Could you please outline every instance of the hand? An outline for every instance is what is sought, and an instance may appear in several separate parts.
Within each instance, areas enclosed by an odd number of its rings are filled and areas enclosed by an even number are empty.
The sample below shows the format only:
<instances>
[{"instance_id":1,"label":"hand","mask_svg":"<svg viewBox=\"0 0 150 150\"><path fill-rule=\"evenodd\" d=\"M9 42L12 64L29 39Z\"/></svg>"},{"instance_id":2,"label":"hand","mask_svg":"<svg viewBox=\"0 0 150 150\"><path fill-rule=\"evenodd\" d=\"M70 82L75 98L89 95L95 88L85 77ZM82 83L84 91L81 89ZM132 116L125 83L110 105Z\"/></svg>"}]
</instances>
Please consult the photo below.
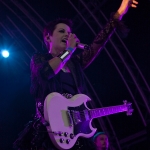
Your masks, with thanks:
<instances>
[{"instance_id":1,"label":"hand","mask_svg":"<svg viewBox=\"0 0 150 150\"><path fill-rule=\"evenodd\" d=\"M74 49L76 48L76 44L80 42L78 38L77 38L75 34L70 33L69 38L68 36L67 47L75 48Z\"/></svg>"},{"instance_id":2,"label":"hand","mask_svg":"<svg viewBox=\"0 0 150 150\"><path fill-rule=\"evenodd\" d=\"M118 12L120 16L119 19L121 19L122 18L124 14L126 14L130 6L131 7L136 8L138 3L136 0L122 0L121 6L120 7L117 12Z\"/></svg>"}]
</instances>

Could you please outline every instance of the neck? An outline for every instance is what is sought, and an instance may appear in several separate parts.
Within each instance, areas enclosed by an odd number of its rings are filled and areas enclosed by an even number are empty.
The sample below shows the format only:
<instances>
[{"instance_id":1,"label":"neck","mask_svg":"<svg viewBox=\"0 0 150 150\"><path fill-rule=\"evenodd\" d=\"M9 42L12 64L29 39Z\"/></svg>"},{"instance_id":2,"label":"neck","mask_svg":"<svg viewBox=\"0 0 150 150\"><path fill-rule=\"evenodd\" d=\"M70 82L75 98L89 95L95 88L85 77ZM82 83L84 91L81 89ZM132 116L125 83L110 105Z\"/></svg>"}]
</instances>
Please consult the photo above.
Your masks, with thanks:
<instances>
[{"instance_id":1,"label":"neck","mask_svg":"<svg viewBox=\"0 0 150 150\"><path fill-rule=\"evenodd\" d=\"M59 54L55 51L49 50L49 53L54 57L58 56Z\"/></svg>"},{"instance_id":2,"label":"neck","mask_svg":"<svg viewBox=\"0 0 150 150\"><path fill-rule=\"evenodd\" d=\"M53 57L57 57L59 55L54 53L49 52Z\"/></svg>"},{"instance_id":3,"label":"neck","mask_svg":"<svg viewBox=\"0 0 150 150\"><path fill-rule=\"evenodd\" d=\"M50 47L49 49L49 53L54 57L58 56L60 54L64 51L64 49L60 50L62 49L55 49Z\"/></svg>"}]
</instances>

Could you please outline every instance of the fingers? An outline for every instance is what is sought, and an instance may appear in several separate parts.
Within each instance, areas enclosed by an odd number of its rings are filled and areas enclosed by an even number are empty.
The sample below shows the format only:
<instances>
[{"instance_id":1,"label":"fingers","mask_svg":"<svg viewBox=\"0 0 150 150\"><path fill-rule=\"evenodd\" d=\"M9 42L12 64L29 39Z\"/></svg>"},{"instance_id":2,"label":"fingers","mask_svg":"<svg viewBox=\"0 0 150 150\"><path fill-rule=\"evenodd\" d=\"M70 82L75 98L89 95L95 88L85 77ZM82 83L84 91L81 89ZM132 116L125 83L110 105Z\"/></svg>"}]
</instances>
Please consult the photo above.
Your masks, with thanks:
<instances>
[{"instance_id":1,"label":"fingers","mask_svg":"<svg viewBox=\"0 0 150 150\"><path fill-rule=\"evenodd\" d=\"M76 35L72 33L71 34L70 32L69 37L76 37Z\"/></svg>"},{"instance_id":2,"label":"fingers","mask_svg":"<svg viewBox=\"0 0 150 150\"><path fill-rule=\"evenodd\" d=\"M133 8L136 8L137 6L133 4L131 4L132 9Z\"/></svg>"},{"instance_id":3,"label":"fingers","mask_svg":"<svg viewBox=\"0 0 150 150\"><path fill-rule=\"evenodd\" d=\"M70 33L68 39L72 40L71 39L73 40L74 39L76 38L76 35L72 33Z\"/></svg>"},{"instance_id":4,"label":"fingers","mask_svg":"<svg viewBox=\"0 0 150 150\"><path fill-rule=\"evenodd\" d=\"M80 43L80 40L77 38L76 42L79 43Z\"/></svg>"},{"instance_id":5,"label":"fingers","mask_svg":"<svg viewBox=\"0 0 150 150\"><path fill-rule=\"evenodd\" d=\"M72 33L71 32L68 38L68 42L67 43L68 47L72 47L72 48L76 47L76 43L79 43L80 42L76 35Z\"/></svg>"},{"instance_id":6,"label":"fingers","mask_svg":"<svg viewBox=\"0 0 150 150\"><path fill-rule=\"evenodd\" d=\"M75 34L72 34L75 39L78 44L80 41Z\"/></svg>"},{"instance_id":7,"label":"fingers","mask_svg":"<svg viewBox=\"0 0 150 150\"><path fill-rule=\"evenodd\" d=\"M70 32L69 38L72 39L73 39L77 42L79 42L79 40L75 34L71 33Z\"/></svg>"},{"instance_id":8,"label":"fingers","mask_svg":"<svg viewBox=\"0 0 150 150\"><path fill-rule=\"evenodd\" d=\"M134 4L138 4L138 1L134 0L133 1Z\"/></svg>"},{"instance_id":9,"label":"fingers","mask_svg":"<svg viewBox=\"0 0 150 150\"><path fill-rule=\"evenodd\" d=\"M134 8L136 8L138 4L139 3L135 0L131 0L131 2L130 6Z\"/></svg>"}]
</instances>

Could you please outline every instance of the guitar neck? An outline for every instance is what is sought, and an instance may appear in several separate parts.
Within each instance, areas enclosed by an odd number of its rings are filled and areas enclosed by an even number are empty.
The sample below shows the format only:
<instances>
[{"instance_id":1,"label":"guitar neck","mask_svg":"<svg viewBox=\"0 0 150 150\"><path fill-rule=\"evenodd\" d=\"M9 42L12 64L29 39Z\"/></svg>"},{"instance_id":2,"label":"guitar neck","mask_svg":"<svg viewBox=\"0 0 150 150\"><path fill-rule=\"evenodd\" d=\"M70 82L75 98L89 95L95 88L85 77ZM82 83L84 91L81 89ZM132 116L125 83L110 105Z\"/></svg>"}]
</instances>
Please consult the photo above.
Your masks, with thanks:
<instances>
[{"instance_id":1,"label":"guitar neck","mask_svg":"<svg viewBox=\"0 0 150 150\"><path fill-rule=\"evenodd\" d=\"M96 118L109 115L111 114L115 114L121 112L127 111L127 106L125 105L119 105L117 106L105 107L103 108L93 109L89 111L90 113L91 118Z\"/></svg>"}]
</instances>

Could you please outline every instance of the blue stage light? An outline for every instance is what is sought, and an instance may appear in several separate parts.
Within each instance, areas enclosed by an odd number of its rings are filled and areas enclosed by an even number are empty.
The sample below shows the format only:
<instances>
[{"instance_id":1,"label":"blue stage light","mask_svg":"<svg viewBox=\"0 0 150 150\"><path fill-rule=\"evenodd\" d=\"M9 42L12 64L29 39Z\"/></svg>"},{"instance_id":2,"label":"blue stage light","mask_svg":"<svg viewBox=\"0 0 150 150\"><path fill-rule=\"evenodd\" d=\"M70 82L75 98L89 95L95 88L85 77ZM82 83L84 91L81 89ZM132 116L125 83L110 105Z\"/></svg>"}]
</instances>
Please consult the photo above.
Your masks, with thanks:
<instances>
[{"instance_id":1,"label":"blue stage light","mask_svg":"<svg viewBox=\"0 0 150 150\"><path fill-rule=\"evenodd\" d=\"M4 58L10 57L9 56L9 52L6 50L2 50L1 53Z\"/></svg>"}]
</instances>

